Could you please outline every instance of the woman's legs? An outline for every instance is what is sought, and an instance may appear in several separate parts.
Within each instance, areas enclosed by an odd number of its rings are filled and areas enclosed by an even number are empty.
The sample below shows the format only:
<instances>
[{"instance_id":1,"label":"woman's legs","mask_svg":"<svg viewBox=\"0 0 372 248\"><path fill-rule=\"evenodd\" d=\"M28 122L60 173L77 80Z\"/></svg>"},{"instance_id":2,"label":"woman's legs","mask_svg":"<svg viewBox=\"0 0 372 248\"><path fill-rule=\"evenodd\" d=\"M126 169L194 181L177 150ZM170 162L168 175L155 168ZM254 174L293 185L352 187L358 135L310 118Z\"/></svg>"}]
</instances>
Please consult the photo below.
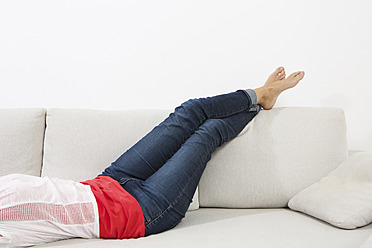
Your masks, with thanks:
<instances>
[{"instance_id":1,"label":"woman's legs","mask_svg":"<svg viewBox=\"0 0 372 248\"><path fill-rule=\"evenodd\" d=\"M191 135L205 120L215 118L221 118L245 111L251 108L256 103L255 94L251 89L246 91L240 91L212 97L196 99L190 100L177 107L173 113L138 142L123 154L109 167L100 175L105 176L109 176L122 183L131 178L136 179L145 180L149 177L165 164Z\"/></svg>"},{"instance_id":2,"label":"woman's legs","mask_svg":"<svg viewBox=\"0 0 372 248\"><path fill-rule=\"evenodd\" d=\"M260 107L255 104L261 105L265 109L269 109L273 107L277 98L281 92L296 85L304 76L304 72L298 72L291 74L286 80L285 75L285 71L283 67L279 67L270 75L263 87L254 90L240 91L208 98L193 99L186 102L180 106L165 120L132 147L123 154L104 171L101 175L109 176L119 181L127 180L130 178L145 180L160 168L181 146L190 136L206 119L221 118L250 109L255 105L256 109Z\"/></svg>"},{"instance_id":3,"label":"woman's legs","mask_svg":"<svg viewBox=\"0 0 372 248\"><path fill-rule=\"evenodd\" d=\"M208 119L200 126L171 158L155 173L145 181L133 180L127 182L123 187L136 198L140 205L145 216L145 236L167 230L175 226L185 215L207 163L215 149L224 143L236 137L246 125L250 121L254 118L258 111L246 111L220 119Z\"/></svg>"},{"instance_id":4,"label":"woman's legs","mask_svg":"<svg viewBox=\"0 0 372 248\"><path fill-rule=\"evenodd\" d=\"M253 99L257 99L257 104L261 105L266 109L271 109L275 103L277 98L281 92L296 85L304 76L303 72L292 73L287 79L268 80L264 86L253 91L242 91L209 98L190 100L181 106L163 122L125 153L100 175L110 176L119 181L125 189L137 199L145 215L146 235L163 231L172 228L182 219L191 201L192 196L203 172L206 164L209 160L213 151L225 142L235 137L254 116L258 113L259 109L252 111L252 105L256 103Z\"/></svg>"}]
</instances>

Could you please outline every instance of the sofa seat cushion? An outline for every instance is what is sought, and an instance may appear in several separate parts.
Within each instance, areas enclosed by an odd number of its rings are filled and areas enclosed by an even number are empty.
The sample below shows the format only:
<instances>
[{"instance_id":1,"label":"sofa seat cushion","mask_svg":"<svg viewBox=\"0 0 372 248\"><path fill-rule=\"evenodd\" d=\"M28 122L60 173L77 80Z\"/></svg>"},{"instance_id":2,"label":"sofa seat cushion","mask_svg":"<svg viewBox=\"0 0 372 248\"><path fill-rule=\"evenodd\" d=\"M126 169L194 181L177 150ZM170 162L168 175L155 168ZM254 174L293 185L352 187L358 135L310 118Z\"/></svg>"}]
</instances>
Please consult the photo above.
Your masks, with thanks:
<instances>
[{"instance_id":1,"label":"sofa seat cushion","mask_svg":"<svg viewBox=\"0 0 372 248\"><path fill-rule=\"evenodd\" d=\"M0 176L14 173L25 174L36 176L40 176L42 161L43 147L43 143L45 127L45 118L46 110L42 108L29 108L25 109L0 109Z\"/></svg>"},{"instance_id":2,"label":"sofa seat cushion","mask_svg":"<svg viewBox=\"0 0 372 248\"><path fill-rule=\"evenodd\" d=\"M142 248L153 247L202 248L209 247L220 248L232 247L237 248L241 247L280 248L357 248L372 235L372 225L354 230L346 230L340 229L311 217L285 208L277 209L233 209L201 208L195 211L188 212L183 220L174 229L158 234L138 239L122 240L103 240L99 239L91 240L76 239L61 241L55 243L38 246L39 247L55 247L62 248L73 247L78 248L121 247Z\"/></svg>"}]
</instances>

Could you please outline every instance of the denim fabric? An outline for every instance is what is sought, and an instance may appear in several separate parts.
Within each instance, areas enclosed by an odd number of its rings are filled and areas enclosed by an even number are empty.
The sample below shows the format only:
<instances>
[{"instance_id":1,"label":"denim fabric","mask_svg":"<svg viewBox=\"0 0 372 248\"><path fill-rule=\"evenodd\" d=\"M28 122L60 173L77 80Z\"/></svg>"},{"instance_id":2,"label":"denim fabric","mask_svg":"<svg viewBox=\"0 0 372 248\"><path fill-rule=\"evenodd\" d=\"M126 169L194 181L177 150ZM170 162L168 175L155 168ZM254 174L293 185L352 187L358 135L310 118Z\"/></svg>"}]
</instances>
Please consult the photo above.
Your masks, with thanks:
<instances>
[{"instance_id":1,"label":"denim fabric","mask_svg":"<svg viewBox=\"0 0 372 248\"><path fill-rule=\"evenodd\" d=\"M261 109L262 108L261 105L257 104L257 96L255 92L253 91L255 90L250 89L246 89L245 91L244 89L244 94L245 92L250 99L251 99L251 103L252 103L250 108L249 111L255 111L259 112Z\"/></svg>"},{"instance_id":2,"label":"denim fabric","mask_svg":"<svg viewBox=\"0 0 372 248\"><path fill-rule=\"evenodd\" d=\"M138 202L142 209L144 215L145 229L145 236L161 232L172 228L179 223L185 215L206 165L215 149L238 135L246 125L258 113L260 108L251 111L253 104L250 95L255 93L240 90L239 91L211 97L188 100L180 106L161 123L122 155L106 169L101 175L112 177L120 183L126 191L130 193Z\"/></svg>"},{"instance_id":3,"label":"denim fabric","mask_svg":"<svg viewBox=\"0 0 372 248\"><path fill-rule=\"evenodd\" d=\"M247 89L243 91L248 95L251 100L251 104L254 105L258 104L257 103L257 96L254 90L250 89Z\"/></svg>"}]
</instances>

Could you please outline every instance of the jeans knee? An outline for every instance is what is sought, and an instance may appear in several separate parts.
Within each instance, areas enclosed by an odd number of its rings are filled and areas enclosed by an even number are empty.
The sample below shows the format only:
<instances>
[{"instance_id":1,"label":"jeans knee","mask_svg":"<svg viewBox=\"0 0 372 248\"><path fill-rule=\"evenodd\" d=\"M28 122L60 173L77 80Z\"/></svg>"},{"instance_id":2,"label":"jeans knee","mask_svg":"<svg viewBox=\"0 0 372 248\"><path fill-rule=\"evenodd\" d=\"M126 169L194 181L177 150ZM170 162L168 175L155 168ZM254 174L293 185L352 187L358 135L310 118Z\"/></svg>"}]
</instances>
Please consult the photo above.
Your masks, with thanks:
<instances>
[{"instance_id":1,"label":"jeans knee","mask_svg":"<svg viewBox=\"0 0 372 248\"><path fill-rule=\"evenodd\" d=\"M195 99L190 99L181 104L181 106L179 106L186 110L191 111L189 110L194 110L200 108L201 108L201 106L200 99L194 98Z\"/></svg>"},{"instance_id":2,"label":"jeans knee","mask_svg":"<svg viewBox=\"0 0 372 248\"><path fill-rule=\"evenodd\" d=\"M204 119L201 116L203 112L203 108L201 103L199 99L189 99L189 100L183 103L178 107L175 110L173 116L177 122L184 122L186 121Z\"/></svg>"},{"instance_id":3,"label":"jeans knee","mask_svg":"<svg viewBox=\"0 0 372 248\"><path fill-rule=\"evenodd\" d=\"M201 127L203 129L209 130L212 131L219 131L225 125L222 119L209 119L205 121Z\"/></svg>"},{"instance_id":4,"label":"jeans knee","mask_svg":"<svg viewBox=\"0 0 372 248\"><path fill-rule=\"evenodd\" d=\"M218 143L219 143L225 139L225 129L223 121L219 119L208 119L200 126L196 132L197 133L202 136L203 140L209 140L218 141Z\"/></svg>"}]
</instances>

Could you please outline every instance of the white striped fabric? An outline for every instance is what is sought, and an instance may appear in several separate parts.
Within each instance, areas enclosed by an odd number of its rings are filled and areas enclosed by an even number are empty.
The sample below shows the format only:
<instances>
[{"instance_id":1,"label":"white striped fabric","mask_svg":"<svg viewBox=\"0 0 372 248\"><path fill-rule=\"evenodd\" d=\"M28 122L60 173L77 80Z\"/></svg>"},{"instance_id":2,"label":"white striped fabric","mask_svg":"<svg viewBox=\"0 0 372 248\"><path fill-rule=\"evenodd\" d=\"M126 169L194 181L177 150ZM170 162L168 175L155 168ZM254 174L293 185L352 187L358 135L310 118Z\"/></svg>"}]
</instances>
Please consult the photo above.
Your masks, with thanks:
<instances>
[{"instance_id":1,"label":"white striped fabric","mask_svg":"<svg viewBox=\"0 0 372 248\"><path fill-rule=\"evenodd\" d=\"M76 237L85 238L99 238L99 223L97 203L93 194L89 186L70 180L64 180L55 178L41 177L18 174L12 174L6 176L0 177L0 233L3 237L0 238L0 247L21 247L39 244L64 239Z\"/></svg>"}]
</instances>

